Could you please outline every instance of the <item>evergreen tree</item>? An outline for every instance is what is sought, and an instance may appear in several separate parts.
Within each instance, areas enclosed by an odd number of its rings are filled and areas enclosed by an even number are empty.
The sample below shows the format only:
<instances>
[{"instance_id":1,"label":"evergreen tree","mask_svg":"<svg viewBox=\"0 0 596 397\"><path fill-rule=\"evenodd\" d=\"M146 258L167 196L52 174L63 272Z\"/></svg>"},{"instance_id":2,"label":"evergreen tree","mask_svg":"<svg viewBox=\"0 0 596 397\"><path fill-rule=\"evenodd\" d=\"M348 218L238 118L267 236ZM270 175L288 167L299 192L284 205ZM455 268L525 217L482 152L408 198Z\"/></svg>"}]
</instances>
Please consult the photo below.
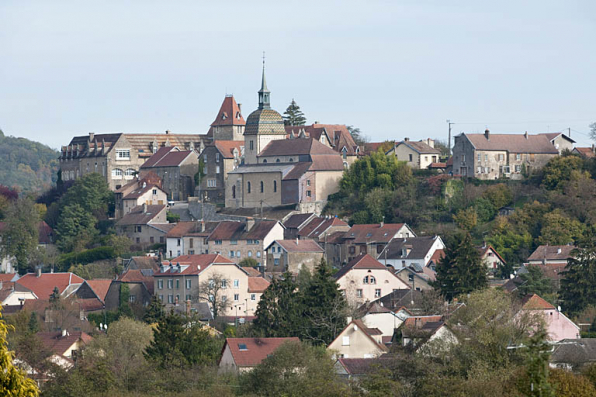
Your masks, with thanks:
<instances>
[{"instance_id":1,"label":"evergreen tree","mask_svg":"<svg viewBox=\"0 0 596 397\"><path fill-rule=\"evenodd\" d=\"M152 296L150 303L147 308L147 310L143 318L146 323L151 324L157 323L162 320L165 314L164 306L161 301L157 296Z\"/></svg>"},{"instance_id":2,"label":"evergreen tree","mask_svg":"<svg viewBox=\"0 0 596 397\"><path fill-rule=\"evenodd\" d=\"M439 263L436 269L437 270L435 285L446 299L451 300L461 294L469 293L476 290L485 288L488 284L487 273L487 268L482 262L479 251L475 248L470 233L464 235L458 234L451 239L445 250L445 255Z\"/></svg>"},{"instance_id":3,"label":"evergreen tree","mask_svg":"<svg viewBox=\"0 0 596 397\"><path fill-rule=\"evenodd\" d=\"M37 315L37 313L33 312L32 312L30 317L28 326L29 328L29 332L33 334L39 332L39 323Z\"/></svg>"},{"instance_id":4,"label":"evergreen tree","mask_svg":"<svg viewBox=\"0 0 596 397\"><path fill-rule=\"evenodd\" d=\"M527 387L528 396L543 397L554 397L554 391L548 381L550 350L551 348L546 339L548 335L544 329L541 329L532 336L529 341L527 359L527 371L529 387Z\"/></svg>"},{"instance_id":5,"label":"evergreen tree","mask_svg":"<svg viewBox=\"0 0 596 397\"><path fill-rule=\"evenodd\" d=\"M346 326L347 305L344 296L338 288L338 284L332 275L331 269L324 259L321 259L309 284L302 292L302 308L303 312L302 329L302 339L311 341L315 344L322 344L329 345Z\"/></svg>"},{"instance_id":6,"label":"evergreen tree","mask_svg":"<svg viewBox=\"0 0 596 397\"><path fill-rule=\"evenodd\" d=\"M306 119L303 113L300 108L297 104L293 98L291 103L288 107L284 113L284 124L290 126L301 126L306 124Z\"/></svg>"},{"instance_id":7,"label":"evergreen tree","mask_svg":"<svg viewBox=\"0 0 596 397\"><path fill-rule=\"evenodd\" d=\"M561 281L561 288L559 292L559 296L565 311L573 314L581 311L591 305L596 305L596 228L593 226L586 231L584 239L579 242L579 247L568 262L564 276Z\"/></svg>"},{"instance_id":8,"label":"evergreen tree","mask_svg":"<svg viewBox=\"0 0 596 397\"><path fill-rule=\"evenodd\" d=\"M8 327L2 317L0 306L0 395L14 397L35 397L39 395L39 390L34 381L26 377L23 371L14 366L13 361L13 353L8 350L7 338L8 332Z\"/></svg>"},{"instance_id":9,"label":"evergreen tree","mask_svg":"<svg viewBox=\"0 0 596 397\"><path fill-rule=\"evenodd\" d=\"M18 272L23 275L27 272L30 258L33 254L38 244L38 226L40 221L39 214L35 209L32 201L26 198L20 198L10 205L6 214L6 228L3 232L2 241L2 252L9 256L13 256L16 260Z\"/></svg>"},{"instance_id":10,"label":"evergreen tree","mask_svg":"<svg viewBox=\"0 0 596 397\"><path fill-rule=\"evenodd\" d=\"M555 289L551 280L545 276L541 269L537 266L527 266L528 273L525 273L518 275L524 282L518 287L517 292L521 297L532 294L536 294L548 300L549 296L553 296L555 292Z\"/></svg>"},{"instance_id":11,"label":"evergreen tree","mask_svg":"<svg viewBox=\"0 0 596 397\"><path fill-rule=\"evenodd\" d=\"M279 337L300 336L300 328L302 308L301 295L299 293L290 273L285 273L281 279L274 279L270 286L264 292L259 302L256 313L256 318L253 323L253 328L257 334L269 337Z\"/></svg>"}]
</instances>

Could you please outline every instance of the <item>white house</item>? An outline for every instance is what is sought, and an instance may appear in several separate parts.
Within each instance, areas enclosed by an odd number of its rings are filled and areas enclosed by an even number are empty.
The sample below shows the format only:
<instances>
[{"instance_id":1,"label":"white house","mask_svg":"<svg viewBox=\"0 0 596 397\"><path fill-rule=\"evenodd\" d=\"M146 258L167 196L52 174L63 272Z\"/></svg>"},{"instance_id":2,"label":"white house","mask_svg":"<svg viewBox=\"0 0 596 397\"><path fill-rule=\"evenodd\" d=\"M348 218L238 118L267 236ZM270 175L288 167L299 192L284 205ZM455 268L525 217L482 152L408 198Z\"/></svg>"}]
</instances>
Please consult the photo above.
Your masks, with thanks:
<instances>
[{"instance_id":1,"label":"white house","mask_svg":"<svg viewBox=\"0 0 596 397\"><path fill-rule=\"evenodd\" d=\"M386 266L391 266L396 269L401 269L415 264L422 267L427 265L437 250L443 250L445 245L439 236L427 236L423 237L393 238L378 256L378 260Z\"/></svg>"}]
</instances>

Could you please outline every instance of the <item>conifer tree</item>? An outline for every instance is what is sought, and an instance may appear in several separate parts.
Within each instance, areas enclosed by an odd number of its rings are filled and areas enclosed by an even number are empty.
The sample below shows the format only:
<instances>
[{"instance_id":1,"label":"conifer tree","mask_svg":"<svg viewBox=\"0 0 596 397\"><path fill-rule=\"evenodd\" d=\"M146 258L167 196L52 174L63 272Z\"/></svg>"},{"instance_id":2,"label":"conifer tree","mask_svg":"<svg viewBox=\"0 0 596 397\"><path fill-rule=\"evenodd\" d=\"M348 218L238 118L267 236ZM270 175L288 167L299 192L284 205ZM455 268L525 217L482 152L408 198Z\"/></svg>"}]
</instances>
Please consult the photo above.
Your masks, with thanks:
<instances>
[{"instance_id":1,"label":"conifer tree","mask_svg":"<svg viewBox=\"0 0 596 397\"><path fill-rule=\"evenodd\" d=\"M586 231L584 239L579 242L579 247L573 254L573 258L569 259L564 276L561 280L561 288L559 294L564 310L573 314L581 311L591 305L596 305L596 228L592 226Z\"/></svg>"},{"instance_id":2,"label":"conifer tree","mask_svg":"<svg viewBox=\"0 0 596 397\"><path fill-rule=\"evenodd\" d=\"M146 323L151 324L157 323L164 317L165 313L164 306L161 302L157 296L152 296L150 303L147 308L147 310L143 318Z\"/></svg>"},{"instance_id":3,"label":"conifer tree","mask_svg":"<svg viewBox=\"0 0 596 397\"><path fill-rule=\"evenodd\" d=\"M305 125L306 119L303 113L300 108L297 104L293 98L291 103L288 107L284 113L284 124L290 126L300 126Z\"/></svg>"},{"instance_id":4,"label":"conifer tree","mask_svg":"<svg viewBox=\"0 0 596 397\"><path fill-rule=\"evenodd\" d=\"M482 262L479 251L475 248L470 233L456 235L447 245L445 251L445 255L436 268L437 273L436 277L435 286L447 300L451 300L461 294L464 294L487 287L488 283L486 266Z\"/></svg>"},{"instance_id":5,"label":"conifer tree","mask_svg":"<svg viewBox=\"0 0 596 397\"><path fill-rule=\"evenodd\" d=\"M300 336L300 327L302 307L301 296L294 281L290 273L285 273L281 279L274 279L270 286L264 292L259 302L256 313L256 318L253 323L253 330L258 334L269 337L279 337Z\"/></svg>"}]
</instances>

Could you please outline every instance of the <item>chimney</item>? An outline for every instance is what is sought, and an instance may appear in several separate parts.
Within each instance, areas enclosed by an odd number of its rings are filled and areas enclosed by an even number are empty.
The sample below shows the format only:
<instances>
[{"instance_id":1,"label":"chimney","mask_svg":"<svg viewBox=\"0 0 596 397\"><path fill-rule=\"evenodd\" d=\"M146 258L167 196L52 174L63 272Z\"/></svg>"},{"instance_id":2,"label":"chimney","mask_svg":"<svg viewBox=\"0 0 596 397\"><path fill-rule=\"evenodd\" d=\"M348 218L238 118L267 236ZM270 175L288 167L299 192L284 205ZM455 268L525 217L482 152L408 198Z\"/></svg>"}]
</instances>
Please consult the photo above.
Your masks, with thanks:
<instances>
[{"instance_id":1,"label":"chimney","mask_svg":"<svg viewBox=\"0 0 596 397\"><path fill-rule=\"evenodd\" d=\"M63 329L62 332L62 337L66 337L68 334L66 329Z\"/></svg>"},{"instance_id":2,"label":"chimney","mask_svg":"<svg viewBox=\"0 0 596 397\"><path fill-rule=\"evenodd\" d=\"M246 230L249 231L254 227L255 223L255 222L254 218L250 217L247 217L246 220Z\"/></svg>"},{"instance_id":3,"label":"chimney","mask_svg":"<svg viewBox=\"0 0 596 397\"><path fill-rule=\"evenodd\" d=\"M167 135L171 134L170 133L170 130L166 130L165 133Z\"/></svg>"},{"instance_id":4,"label":"chimney","mask_svg":"<svg viewBox=\"0 0 596 397\"><path fill-rule=\"evenodd\" d=\"M239 112L241 115L241 105L243 104L239 103L237 104L238 106Z\"/></svg>"},{"instance_id":5,"label":"chimney","mask_svg":"<svg viewBox=\"0 0 596 397\"><path fill-rule=\"evenodd\" d=\"M189 316L190 316L191 312L191 302L190 300L186 300L186 315Z\"/></svg>"},{"instance_id":6,"label":"chimney","mask_svg":"<svg viewBox=\"0 0 596 397\"><path fill-rule=\"evenodd\" d=\"M485 136L487 140L490 140L490 132L488 128L485 131Z\"/></svg>"},{"instance_id":7,"label":"chimney","mask_svg":"<svg viewBox=\"0 0 596 397\"><path fill-rule=\"evenodd\" d=\"M94 132L89 132L89 141L93 141L94 139Z\"/></svg>"},{"instance_id":8,"label":"chimney","mask_svg":"<svg viewBox=\"0 0 596 397\"><path fill-rule=\"evenodd\" d=\"M557 250L557 254L561 254L562 251L561 248L558 248Z\"/></svg>"},{"instance_id":9,"label":"chimney","mask_svg":"<svg viewBox=\"0 0 596 397\"><path fill-rule=\"evenodd\" d=\"M526 130L524 134L525 139L528 139L528 133Z\"/></svg>"},{"instance_id":10,"label":"chimney","mask_svg":"<svg viewBox=\"0 0 596 397\"><path fill-rule=\"evenodd\" d=\"M435 141L433 139L429 138L427 138L427 143L430 147L434 148L435 146Z\"/></svg>"},{"instance_id":11,"label":"chimney","mask_svg":"<svg viewBox=\"0 0 596 397\"><path fill-rule=\"evenodd\" d=\"M40 267L39 265L36 269L36 275L37 277L41 277L42 271L41 265Z\"/></svg>"},{"instance_id":12,"label":"chimney","mask_svg":"<svg viewBox=\"0 0 596 397\"><path fill-rule=\"evenodd\" d=\"M407 137L405 138L404 139L405 142L409 142L410 139Z\"/></svg>"},{"instance_id":13,"label":"chimney","mask_svg":"<svg viewBox=\"0 0 596 397\"><path fill-rule=\"evenodd\" d=\"M199 228L200 232L205 232L205 223L202 219L199 223Z\"/></svg>"},{"instance_id":14,"label":"chimney","mask_svg":"<svg viewBox=\"0 0 596 397\"><path fill-rule=\"evenodd\" d=\"M147 205L148 204L144 203L142 205L142 212L145 213L147 212Z\"/></svg>"},{"instance_id":15,"label":"chimney","mask_svg":"<svg viewBox=\"0 0 596 397\"><path fill-rule=\"evenodd\" d=\"M298 247L299 243L299 239L300 238L296 237L296 244Z\"/></svg>"}]
</instances>

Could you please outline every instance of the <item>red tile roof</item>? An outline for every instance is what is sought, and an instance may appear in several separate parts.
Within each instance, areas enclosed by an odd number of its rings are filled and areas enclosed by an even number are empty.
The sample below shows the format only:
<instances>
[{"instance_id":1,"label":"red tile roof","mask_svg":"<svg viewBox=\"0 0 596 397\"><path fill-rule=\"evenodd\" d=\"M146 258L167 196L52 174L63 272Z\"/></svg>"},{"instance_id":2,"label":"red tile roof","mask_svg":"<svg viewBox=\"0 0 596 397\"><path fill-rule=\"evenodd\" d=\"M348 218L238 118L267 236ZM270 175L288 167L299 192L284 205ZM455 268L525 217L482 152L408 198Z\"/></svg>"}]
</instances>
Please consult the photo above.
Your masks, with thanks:
<instances>
[{"instance_id":1,"label":"red tile roof","mask_svg":"<svg viewBox=\"0 0 596 397\"><path fill-rule=\"evenodd\" d=\"M72 273L43 273L38 277L33 273L28 273L19 279L17 283L29 289L40 299L49 299L55 287L58 287L59 292L62 294L69 285L76 284L80 284L84 282L84 280L78 276Z\"/></svg>"},{"instance_id":2,"label":"red tile roof","mask_svg":"<svg viewBox=\"0 0 596 397\"><path fill-rule=\"evenodd\" d=\"M235 363L237 367L253 367L258 365L284 343L287 342L300 343L299 338L295 337L287 337L285 338L226 338L226 341L222 351L228 346L232 354ZM246 349L240 350L240 345L246 346Z\"/></svg>"},{"instance_id":3,"label":"red tile roof","mask_svg":"<svg viewBox=\"0 0 596 397\"><path fill-rule=\"evenodd\" d=\"M440 315L431 315L429 316L415 316L407 318L403 324L403 326L408 327L414 327L419 329L423 327L426 323L431 322L437 322L441 321L443 317Z\"/></svg>"},{"instance_id":4,"label":"red tile roof","mask_svg":"<svg viewBox=\"0 0 596 397\"><path fill-rule=\"evenodd\" d=\"M295 139L288 139L274 140L268 143L263 150L259 153L258 157L284 156L315 155L331 155L337 157L339 154L329 147L312 138L299 138Z\"/></svg>"},{"instance_id":5,"label":"red tile roof","mask_svg":"<svg viewBox=\"0 0 596 397\"><path fill-rule=\"evenodd\" d=\"M241 113L240 108L232 95L225 97L217 116L211 126L220 126L239 125L244 126L246 123Z\"/></svg>"},{"instance_id":6,"label":"red tile roof","mask_svg":"<svg viewBox=\"0 0 596 397\"><path fill-rule=\"evenodd\" d=\"M203 224L199 221L180 221L168 232L166 237L171 238L178 238L195 236L198 237L206 237L218 226L220 222L203 222ZM200 230L204 227L203 231Z\"/></svg>"},{"instance_id":7,"label":"red tile roof","mask_svg":"<svg viewBox=\"0 0 596 397\"><path fill-rule=\"evenodd\" d=\"M237 266L234 262L218 254L203 254L199 255L184 255L173 259L169 261L165 261L162 263L166 266L164 272L160 271L154 274L154 277L159 277L177 275L181 274L184 275L195 275L199 274L213 264L220 264ZM175 268L178 263L181 265L181 273L174 269L174 272L169 265L174 265Z\"/></svg>"},{"instance_id":8,"label":"red tile roof","mask_svg":"<svg viewBox=\"0 0 596 397\"><path fill-rule=\"evenodd\" d=\"M38 226L38 242L41 244L52 244L53 242L53 236L54 232L52 228L44 221L41 221Z\"/></svg>"},{"instance_id":9,"label":"red tile roof","mask_svg":"<svg viewBox=\"0 0 596 397\"><path fill-rule=\"evenodd\" d=\"M432 261L433 263L438 264L441 259L445 256L444 250L442 249L437 249L433 254L429 260L429 263ZM428 264L428 263L426 264L427 266Z\"/></svg>"},{"instance_id":10,"label":"red tile roof","mask_svg":"<svg viewBox=\"0 0 596 397\"><path fill-rule=\"evenodd\" d=\"M91 288L101 301L105 303L105 298L111 284L112 280L110 279L95 279L91 280L87 280L85 281Z\"/></svg>"},{"instance_id":11,"label":"red tile roof","mask_svg":"<svg viewBox=\"0 0 596 397\"><path fill-rule=\"evenodd\" d=\"M56 332L38 332L37 335L45 347L47 349L59 355L64 355L71 346L80 340L84 344L89 343L93 338L84 332L79 331L75 332L67 332L67 336L62 336L62 331Z\"/></svg>"},{"instance_id":12,"label":"red tile roof","mask_svg":"<svg viewBox=\"0 0 596 397\"><path fill-rule=\"evenodd\" d=\"M338 279L342 277L346 274L353 269L377 269L388 270L388 268L368 254L362 254L355 258L343 267L335 274L335 278Z\"/></svg>"},{"instance_id":13,"label":"red tile roof","mask_svg":"<svg viewBox=\"0 0 596 397\"><path fill-rule=\"evenodd\" d=\"M237 151L237 156L240 157L242 153L242 149L244 146L244 141L223 141L219 140L214 142L214 144L224 158L228 158L233 159L234 157L234 151Z\"/></svg>"},{"instance_id":14,"label":"red tile roof","mask_svg":"<svg viewBox=\"0 0 596 397\"><path fill-rule=\"evenodd\" d=\"M575 146L574 151L577 151L580 155L585 157L590 158L596 157L596 155L593 148L591 147L576 147Z\"/></svg>"},{"instance_id":15,"label":"red tile roof","mask_svg":"<svg viewBox=\"0 0 596 397\"><path fill-rule=\"evenodd\" d=\"M0 282L8 282L13 281L14 278L18 279L18 275L15 273L1 273L0 276Z\"/></svg>"},{"instance_id":16,"label":"red tile roof","mask_svg":"<svg viewBox=\"0 0 596 397\"><path fill-rule=\"evenodd\" d=\"M488 140L484 134L463 134L472 144L477 150L508 151L512 153L529 153L552 154L559 154L559 152L545 135L527 135L527 137L523 134L496 134L490 133Z\"/></svg>"},{"instance_id":17,"label":"red tile roof","mask_svg":"<svg viewBox=\"0 0 596 397\"><path fill-rule=\"evenodd\" d=\"M567 260L573 257L571 252L577 247L570 245L561 245L557 246L541 245L532 253L528 259L528 261L544 261L542 260L551 261L558 261Z\"/></svg>"},{"instance_id":18,"label":"red tile roof","mask_svg":"<svg viewBox=\"0 0 596 397\"><path fill-rule=\"evenodd\" d=\"M341 152L341 151L345 146L348 155L356 155L356 150L357 146L352 136L349 131L345 125L319 124L312 124L313 128L323 128L326 132L330 139L335 151Z\"/></svg>"},{"instance_id":19,"label":"red tile roof","mask_svg":"<svg viewBox=\"0 0 596 397\"><path fill-rule=\"evenodd\" d=\"M262 277L258 276L260 277L249 277L248 280L248 291L251 293L261 293L265 291L269 286L270 285L269 281L268 281Z\"/></svg>"},{"instance_id":20,"label":"red tile roof","mask_svg":"<svg viewBox=\"0 0 596 397\"><path fill-rule=\"evenodd\" d=\"M260 277L261 275L261 273L256 268L250 267L242 267L242 268L249 276L250 277Z\"/></svg>"},{"instance_id":21,"label":"red tile roof","mask_svg":"<svg viewBox=\"0 0 596 397\"><path fill-rule=\"evenodd\" d=\"M345 239L351 239L354 244L362 244L379 242L388 243L405 224L403 222L398 224L359 224L353 225L351 229L345 234Z\"/></svg>"},{"instance_id":22,"label":"red tile roof","mask_svg":"<svg viewBox=\"0 0 596 397\"><path fill-rule=\"evenodd\" d=\"M325 251L313 240L276 240L275 242L281 246L288 252L315 252L322 253Z\"/></svg>"},{"instance_id":23,"label":"red tile roof","mask_svg":"<svg viewBox=\"0 0 596 397\"><path fill-rule=\"evenodd\" d=\"M145 275L141 269L130 269L118 277L118 281L126 283L143 283L146 287L149 293L153 294L154 288L153 276L149 276Z\"/></svg>"},{"instance_id":24,"label":"red tile roof","mask_svg":"<svg viewBox=\"0 0 596 397\"><path fill-rule=\"evenodd\" d=\"M555 307L539 296L535 294L525 296L522 300L522 308L525 310L554 310Z\"/></svg>"},{"instance_id":25,"label":"red tile roof","mask_svg":"<svg viewBox=\"0 0 596 397\"><path fill-rule=\"evenodd\" d=\"M136 225L145 225L152 222L156 218L161 214L161 212L166 210L166 205L147 205L145 213L143 210L143 206L138 206L133 208L131 212L125 215L116 223L117 226Z\"/></svg>"}]
</instances>

